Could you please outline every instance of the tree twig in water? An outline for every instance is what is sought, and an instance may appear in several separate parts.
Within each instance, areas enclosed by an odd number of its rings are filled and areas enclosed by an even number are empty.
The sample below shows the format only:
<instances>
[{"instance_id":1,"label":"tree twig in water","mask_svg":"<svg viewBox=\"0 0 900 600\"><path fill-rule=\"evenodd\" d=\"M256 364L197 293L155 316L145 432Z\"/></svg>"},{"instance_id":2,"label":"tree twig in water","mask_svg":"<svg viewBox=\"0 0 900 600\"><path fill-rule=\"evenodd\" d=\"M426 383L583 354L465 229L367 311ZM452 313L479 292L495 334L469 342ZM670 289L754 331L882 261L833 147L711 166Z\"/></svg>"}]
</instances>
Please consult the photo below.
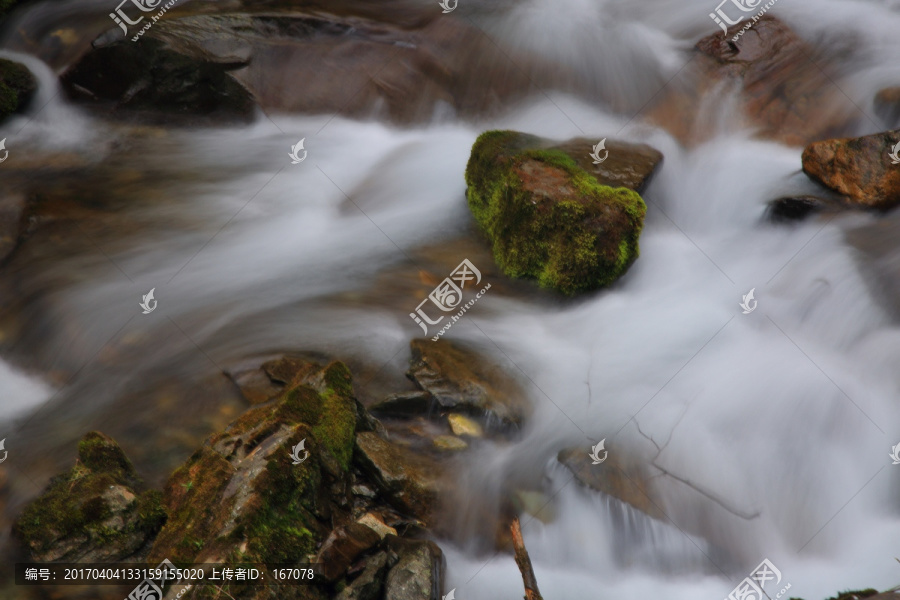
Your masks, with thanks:
<instances>
[{"instance_id":1,"label":"tree twig in water","mask_svg":"<svg viewBox=\"0 0 900 600\"><path fill-rule=\"evenodd\" d=\"M515 553L515 560L522 575L525 589L525 600L542 600L537 584L536 579L521 531L519 518L515 517L510 526Z\"/></svg>"}]
</instances>

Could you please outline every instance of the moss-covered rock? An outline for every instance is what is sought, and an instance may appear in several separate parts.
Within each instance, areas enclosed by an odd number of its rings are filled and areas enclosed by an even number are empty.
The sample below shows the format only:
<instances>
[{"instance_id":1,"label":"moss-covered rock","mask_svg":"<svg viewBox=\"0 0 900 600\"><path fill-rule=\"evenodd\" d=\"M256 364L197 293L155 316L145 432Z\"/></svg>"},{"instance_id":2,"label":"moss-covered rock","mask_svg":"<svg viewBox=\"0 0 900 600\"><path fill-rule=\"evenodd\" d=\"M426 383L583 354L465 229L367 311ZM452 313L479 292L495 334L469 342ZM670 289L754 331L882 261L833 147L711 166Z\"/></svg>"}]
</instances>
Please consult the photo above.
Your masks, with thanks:
<instances>
[{"instance_id":1,"label":"moss-covered rock","mask_svg":"<svg viewBox=\"0 0 900 600\"><path fill-rule=\"evenodd\" d=\"M535 279L543 287L571 295L609 285L623 275L638 256L638 242L646 209L643 199L632 189L603 186L595 176L584 170L569 154L541 138L512 131L490 131L480 135L473 147L466 171L468 205L473 215L492 243L494 259L504 272L511 277Z\"/></svg>"},{"instance_id":2,"label":"moss-covered rock","mask_svg":"<svg viewBox=\"0 0 900 600\"><path fill-rule=\"evenodd\" d=\"M34 95L37 88L37 81L30 71L22 64L5 59L0 59L0 123L14 113L24 110ZM0 14L3 14L2 0L0 0Z\"/></svg>"},{"instance_id":3,"label":"moss-covered rock","mask_svg":"<svg viewBox=\"0 0 900 600\"><path fill-rule=\"evenodd\" d=\"M333 490L346 488L350 459L353 452L357 415L349 369L341 363L331 363L306 384L289 389L278 401L251 409L220 434L213 435L169 480L164 490L164 504L170 519L156 540L150 555L151 561L167 558L175 562L197 562L244 561L269 564L293 564L308 560L331 528L330 502L338 501ZM303 440L308 457L299 464L294 464L291 450Z\"/></svg>"},{"instance_id":4,"label":"moss-covered rock","mask_svg":"<svg viewBox=\"0 0 900 600\"><path fill-rule=\"evenodd\" d=\"M54 478L41 496L26 507L13 526L14 534L36 561L117 561L134 556L163 526L166 516L161 504L161 494L154 490L140 492L142 484L128 458L114 440L98 432L90 432L79 442L77 462L71 470Z\"/></svg>"}]
</instances>

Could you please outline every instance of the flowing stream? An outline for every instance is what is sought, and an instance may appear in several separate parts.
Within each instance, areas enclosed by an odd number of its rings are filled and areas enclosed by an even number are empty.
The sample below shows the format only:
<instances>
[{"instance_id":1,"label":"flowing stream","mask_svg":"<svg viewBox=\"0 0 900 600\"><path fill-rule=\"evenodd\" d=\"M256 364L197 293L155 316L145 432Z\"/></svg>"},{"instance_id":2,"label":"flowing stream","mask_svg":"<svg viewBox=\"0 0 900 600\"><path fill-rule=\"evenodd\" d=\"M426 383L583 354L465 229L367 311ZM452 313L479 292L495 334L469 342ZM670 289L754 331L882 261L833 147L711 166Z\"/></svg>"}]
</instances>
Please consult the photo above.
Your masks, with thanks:
<instances>
[{"instance_id":1,"label":"flowing stream","mask_svg":"<svg viewBox=\"0 0 900 600\"><path fill-rule=\"evenodd\" d=\"M215 402L206 382L244 357L288 349L314 350L403 376L410 339L421 334L408 315L416 305L408 288L430 249L445 258L427 264L437 274L467 257L497 280L484 247L476 256L463 176L472 142L486 128L511 128L562 140L581 135L649 143L666 157L645 196L649 206L639 260L613 289L560 303L542 293L489 293L446 335L475 345L524 384L536 412L514 445L484 445L466 459L455 492L459 536L440 542L448 558L447 584L461 600L520 599L522 580L511 556L488 551L475 512L495 502L510 480L545 489L553 520L524 519L524 535L544 598L723 598L766 557L780 569L790 597L820 600L840 590L899 585L900 472L887 455L900 440L899 370L900 327L867 278L866 265L844 234L880 218L853 212L785 228L762 220L767 200L812 189L799 174L801 149L755 139L725 97L708 111L720 134L688 150L663 131L571 95L547 91L487 122L470 123L441 110L429 125L404 128L332 115L259 115L252 125L191 130L119 126L93 117L59 97L53 69L14 50L9 24L2 56L24 61L41 79L40 97L29 114L0 126L11 155L77 156L94 201L116 210L100 211L98 228L63 228L74 240L41 253L42 238L28 240L11 266L28 306L0 364L0 418L17 432L6 436L12 461L19 447L58 453L64 467L77 437L95 427L137 446L150 427L160 389L170 380L190 381L197 397L179 396L174 414L199 422L193 445L219 421L201 421ZM626 103L645 95L678 73L693 42L710 32L714 0L655 1L531 0L506 6L483 2L479 24L512 54L527 48ZM780 0L772 11L810 41L854 51L840 63L846 76L836 83L865 111L879 87L900 82L900 3ZM652 480L670 523L651 520L627 506L580 488L554 459L560 448L592 445L602 438L608 451L655 461L669 473ZM21 25L40 18L45 29L81 11L96 15L98 3L68 0L55 12L38 3L15 17ZM137 302L153 287L159 309L142 316ZM292 166L287 151L302 137L309 158ZM745 316L737 303L753 287L759 308ZM138 465L164 474L165 459L137 456ZM135 401L97 417L125 395ZM135 414L151 423L132 430ZM38 490L21 481L22 498Z\"/></svg>"}]
</instances>

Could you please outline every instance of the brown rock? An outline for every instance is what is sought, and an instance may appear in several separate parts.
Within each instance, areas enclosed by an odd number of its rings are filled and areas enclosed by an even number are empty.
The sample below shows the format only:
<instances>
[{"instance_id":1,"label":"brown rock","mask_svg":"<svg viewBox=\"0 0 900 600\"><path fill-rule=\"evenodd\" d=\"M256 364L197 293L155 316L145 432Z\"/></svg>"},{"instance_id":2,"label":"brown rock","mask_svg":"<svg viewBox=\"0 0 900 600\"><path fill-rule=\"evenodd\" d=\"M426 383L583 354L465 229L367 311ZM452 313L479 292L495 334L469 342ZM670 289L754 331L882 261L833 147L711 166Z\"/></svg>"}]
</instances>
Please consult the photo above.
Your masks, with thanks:
<instances>
[{"instance_id":1,"label":"brown rock","mask_svg":"<svg viewBox=\"0 0 900 600\"><path fill-rule=\"evenodd\" d=\"M411 341L412 355L411 365L407 375L423 389L429 392L441 407L448 410L461 411L484 415L487 419L488 428L500 426L520 426L531 412L531 408L525 400L525 393L518 384L498 368L492 366L474 351L445 340L432 341L423 339L415 339Z\"/></svg>"},{"instance_id":2,"label":"brown rock","mask_svg":"<svg viewBox=\"0 0 900 600\"><path fill-rule=\"evenodd\" d=\"M369 406L369 411L376 415L392 417L408 417L420 415L426 415L432 411L434 407L434 401L431 394L426 391L415 391L409 392L393 394Z\"/></svg>"},{"instance_id":3,"label":"brown rock","mask_svg":"<svg viewBox=\"0 0 900 600\"><path fill-rule=\"evenodd\" d=\"M377 12L363 3L326 4L320 7L306 1L302 6L292 3L244 4L237 13L210 3L189 15L173 14L158 22L135 43L129 39L116 41L122 34L116 29L103 34L76 64L89 66L90 77L68 78L70 83L99 97L112 85L135 89L139 97L157 96L147 81L153 70L135 62L134 50L146 55L155 54L153 43L162 42L171 54L171 62L191 64L190 74L200 65L215 85L205 85L203 78L187 80L199 100L193 111L206 110L206 105L222 108L243 107L243 103L222 103L223 98L243 99L241 92L218 78L223 74L240 82L264 109L282 112L370 115L377 106L392 121L419 122L431 119L439 106L468 115L504 108L508 102L533 90L529 76L481 31L463 19L448 18L413 3L381 3ZM173 98L183 110L189 110L181 94ZM167 65L152 63L157 71L168 72ZM117 74L103 83L96 80L108 73ZM126 100L118 89L114 99Z\"/></svg>"},{"instance_id":4,"label":"brown rock","mask_svg":"<svg viewBox=\"0 0 900 600\"><path fill-rule=\"evenodd\" d=\"M389 546L400 558L387 574L384 591L384 600L438 600L441 596L441 590L443 586L443 555L439 547L431 541L406 540L399 538L391 538Z\"/></svg>"},{"instance_id":5,"label":"brown rock","mask_svg":"<svg viewBox=\"0 0 900 600\"><path fill-rule=\"evenodd\" d=\"M813 179L834 191L844 195L852 203L860 207L886 210L895 207L900 200L900 164L893 164L890 155L892 149L900 140L900 129L856 138L831 139L810 144L804 151L802 157L804 172Z\"/></svg>"},{"instance_id":6,"label":"brown rock","mask_svg":"<svg viewBox=\"0 0 900 600\"><path fill-rule=\"evenodd\" d=\"M880 90L874 97L874 107L876 114L885 120L892 126L896 125L896 121L900 118L900 87L891 87Z\"/></svg>"},{"instance_id":7,"label":"brown rock","mask_svg":"<svg viewBox=\"0 0 900 600\"><path fill-rule=\"evenodd\" d=\"M613 454L609 454L607 460L598 465L593 465L586 448L572 448L561 451L557 459L572 472L580 484L613 497L632 506L647 515L657 519L664 519L660 500L655 498L648 479L639 465L628 464Z\"/></svg>"},{"instance_id":8,"label":"brown rock","mask_svg":"<svg viewBox=\"0 0 900 600\"><path fill-rule=\"evenodd\" d=\"M716 111L717 104L730 101L730 94L737 88L741 110L749 125L757 127L760 136L793 145L800 145L847 131L860 112L833 82L836 77L816 54L815 49L774 16L765 15L735 41L731 39L747 24L746 20L731 27L725 36L719 31L700 40L697 44L691 65L670 85L650 110L650 119L666 127L683 142L694 143L707 139L713 131L708 124L717 122L710 113Z\"/></svg>"},{"instance_id":9,"label":"brown rock","mask_svg":"<svg viewBox=\"0 0 900 600\"><path fill-rule=\"evenodd\" d=\"M571 140L547 147L550 149L557 149L566 153L583 169L595 177L601 184L613 187L625 187L640 193L646 188L663 159L662 153L647 144L635 144L622 141L606 139L605 148L608 152L607 159L596 165L590 155L592 147L600 141L583 138L576 138ZM600 157L605 156L601 150Z\"/></svg>"},{"instance_id":10,"label":"brown rock","mask_svg":"<svg viewBox=\"0 0 900 600\"><path fill-rule=\"evenodd\" d=\"M387 553L381 552L369 558L366 562L362 573L335 596L335 600L377 600L381 598L385 577L388 567L388 560Z\"/></svg>"},{"instance_id":11,"label":"brown rock","mask_svg":"<svg viewBox=\"0 0 900 600\"><path fill-rule=\"evenodd\" d=\"M324 542L317 555L315 562L319 563L322 575L330 581L334 581L344 574L356 558L379 543L382 538L375 530L365 524L357 522L352 522L333 531Z\"/></svg>"},{"instance_id":12,"label":"brown rock","mask_svg":"<svg viewBox=\"0 0 900 600\"><path fill-rule=\"evenodd\" d=\"M440 484L437 475L439 468L437 464L421 454L417 454L389 442L374 433L364 432L358 434L356 440L358 464L376 483L398 509L426 521L435 509L440 488Z\"/></svg>"},{"instance_id":13,"label":"brown rock","mask_svg":"<svg viewBox=\"0 0 900 600\"><path fill-rule=\"evenodd\" d=\"M0 265L13 252L19 241L24 225L23 216L26 205L26 198L24 193L11 191L6 189L0 189Z\"/></svg>"}]
</instances>

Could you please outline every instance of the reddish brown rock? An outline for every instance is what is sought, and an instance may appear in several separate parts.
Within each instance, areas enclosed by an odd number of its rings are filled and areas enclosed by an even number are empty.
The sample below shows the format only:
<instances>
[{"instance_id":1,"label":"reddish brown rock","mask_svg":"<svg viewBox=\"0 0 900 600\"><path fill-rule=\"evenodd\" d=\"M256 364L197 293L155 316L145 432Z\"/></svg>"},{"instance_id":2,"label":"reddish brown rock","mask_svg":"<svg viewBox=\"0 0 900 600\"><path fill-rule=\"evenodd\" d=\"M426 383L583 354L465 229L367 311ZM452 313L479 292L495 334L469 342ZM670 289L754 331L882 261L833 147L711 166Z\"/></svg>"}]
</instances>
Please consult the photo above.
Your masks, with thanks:
<instances>
[{"instance_id":1,"label":"reddish brown rock","mask_svg":"<svg viewBox=\"0 0 900 600\"><path fill-rule=\"evenodd\" d=\"M746 24L746 20L731 27L725 36L719 31L698 41L690 66L673 81L650 110L650 119L666 128L685 143L699 143L714 133L719 105L733 101L730 94L736 90L741 111L748 124L757 128L760 136L793 145L800 145L847 132L854 119L860 116L859 111L834 83L837 78L813 47L782 22L770 15L765 15L735 41L731 41Z\"/></svg>"},{"instance_id":2,"label":"reddish brown rock","mask_svg":"<svg viewBox=\"0 0 900 600\"><path fill-rule=\"evenodd\" d=\"M830 139L810 144L804 151L802 157L804 173L830 189L843 195L852 203L861 207L885 210L893 208L900 200L900 164L894 164L891 156L892 150L900 141L900 129L856 138Z\"/></svg>"},{"instance_id":3,"label":"reddish brown rock","mask_svg":"<svg viewBox=\"0 0 900 600\"><path fill-rule=\"evenodd\" d=\"M317 555L315 562L319 564L322 575L330 581L334 581L344 573L357 557L378 544L382 538L376 531L364 524L355 521L333 531L324 542Z\"/></svg>"}]
</instances>

